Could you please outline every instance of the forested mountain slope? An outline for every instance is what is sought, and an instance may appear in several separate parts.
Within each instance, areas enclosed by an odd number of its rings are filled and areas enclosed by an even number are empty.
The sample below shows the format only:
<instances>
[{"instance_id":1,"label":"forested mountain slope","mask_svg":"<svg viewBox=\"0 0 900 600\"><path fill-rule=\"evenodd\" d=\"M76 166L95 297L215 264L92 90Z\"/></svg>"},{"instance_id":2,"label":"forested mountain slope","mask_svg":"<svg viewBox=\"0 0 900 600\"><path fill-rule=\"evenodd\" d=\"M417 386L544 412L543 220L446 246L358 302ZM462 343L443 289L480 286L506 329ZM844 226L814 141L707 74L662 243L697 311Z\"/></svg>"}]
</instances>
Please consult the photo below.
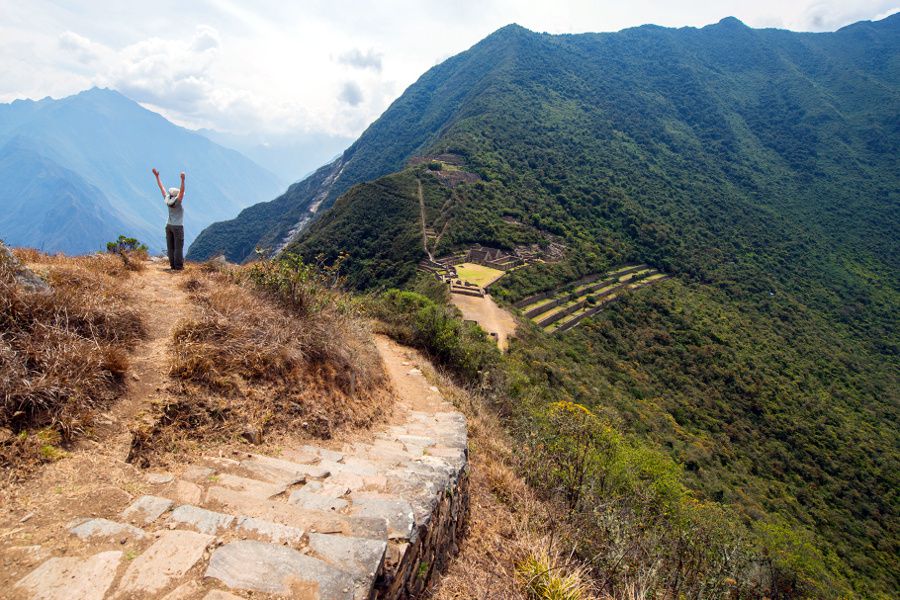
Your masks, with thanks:
<instances>
[{"instance_id":1,"label":"forested mountain slope","mask_svg":"<svg viewBox=\"0 0 900 600\"><path fill-rule=\"evenodd\" d=\"M253 257L255 246L270 251L279 250L292 241L309 223L319 210L329 208L339 196L354 185L375 179L403 168L409 158L422 152L435 142L471 98L479 94L478 80L489 80L499 53L504 53L503 44L497 45L486 41L479 45L480 51L463 53L447 60L428 71L398 99L335 162L322 168L305 180L295 184L275 200L252 207L231 220L214 224L205 230L189 250L188 258L199 260L221 253L231 260L239 262Z\"/></svg>"},{"instance_id":2,"label":"forested mountain slope","mask_svg":"<svg viewBox=\"0 0 900 600\"><path fill-rule=\"evenodd\" d=\"M412 263L423 255L415 230L417 178L431 195L429 218L443 229L439 252L473 242L499 247L554 238L570 249L563 263L525 268L502 279L494 295L511 301L569 279L628 261L646 262L676 277L632 295L568 334L551 338L536 330L524 330L506 359L519 411L549 401L574 401L591 408L625 430L664 449L684 467L683 479L702 497L738 509L748 530L776 537L795 567L807 573L806 595L889 595L900 586L898 566L898 468L900 255L900 15L820 34L751 29L732 18L701 29L645 26L616 33L552 36L510 25L423 75L331 168L338 178L325 192L324 207L358 183L287 247L309 258L349 253L344 263L349 282L361 288L403 284L413 276ZM411 156L431 157L452 152L481 180L448 188L425 166L407 166Z\"/></svg>"}]
</instances>

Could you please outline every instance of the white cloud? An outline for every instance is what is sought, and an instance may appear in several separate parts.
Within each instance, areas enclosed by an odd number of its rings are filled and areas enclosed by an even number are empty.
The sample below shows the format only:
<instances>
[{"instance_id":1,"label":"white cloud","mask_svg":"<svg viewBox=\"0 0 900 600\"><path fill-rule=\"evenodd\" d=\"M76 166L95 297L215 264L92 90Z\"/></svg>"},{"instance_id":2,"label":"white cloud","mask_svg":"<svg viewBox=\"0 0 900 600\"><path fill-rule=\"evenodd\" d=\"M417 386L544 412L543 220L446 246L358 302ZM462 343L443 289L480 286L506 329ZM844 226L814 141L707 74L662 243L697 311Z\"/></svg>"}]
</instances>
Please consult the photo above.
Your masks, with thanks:
<instances>
[{"instance_id":1,"label":"white cloud","mask_svg":"<svg viewBox=\"0 0 900 600\"><path fill-rule=\"evenodd\" d=\"M59 35L59 47L63 50L71 53L79 62L86 63L91 63L97 60L103 55L106 50L102 45L93 42L87 38L71 31L66 31Z\"/></svg>"},{"instance_id":2,"label":"white cloud","mask_svg":"<svg viewBox=\"0 0 900 600\"><path fill-rule=\"evenodd\" d=\"M113 0L0 0L0 102L22 97L65 96L94 85L112 87L183 125L247 134L285 135L291 132L355 136L383 112L400 93L436 62L462 51L502 26L514 21L532 30L553 32L613 31L645 23L673 26L702 26L732 14L753 27L774 26L800 30L833 30L857 20L883 17L897 11L897 0L759 0L751 4L743 0L632 0L626 4L592 0L559 0L555 2L522 2L518 0L385 0L357 11L330 0L307 0L302 3L286 3L279 0L255 0L251 9L235 0L206 0L202 3L156 0L151 12L145 6Z\"/></svg>"},{"instance_id":3,"label":"white cloud","mask_svg":"<svg viewBox=\"0 0 900 600\"><path fill-rule=\"evenodd\" d=\"M339 63L354 67L361 69L371 69L378 72L382 71L382 54L370 49L363 53L359 48L355 48L340 55L337 59Z\"/></svg>"},{"instance_id":4,"label":"white cloud","mask_svg":"<svg viewBox=\"0 0 900 600\"><path fill-rule=\"evenodd\" d=\"M343 102L352 106L357 106L363 102L364 98L363 92L360 86L353 81L343 82L338 98Z\"/></svg>"}]
</instances>

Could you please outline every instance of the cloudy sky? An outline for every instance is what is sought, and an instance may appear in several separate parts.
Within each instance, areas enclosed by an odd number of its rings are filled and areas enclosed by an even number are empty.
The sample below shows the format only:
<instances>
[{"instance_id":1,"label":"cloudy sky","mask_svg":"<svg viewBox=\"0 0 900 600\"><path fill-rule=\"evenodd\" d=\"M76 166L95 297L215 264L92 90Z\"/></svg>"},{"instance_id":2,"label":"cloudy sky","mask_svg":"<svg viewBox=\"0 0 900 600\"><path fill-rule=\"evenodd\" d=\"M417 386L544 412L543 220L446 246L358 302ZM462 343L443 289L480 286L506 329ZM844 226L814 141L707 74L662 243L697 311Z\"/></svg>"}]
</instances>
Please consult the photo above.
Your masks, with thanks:
<instances>
[{"instance_id":1,"label":"cloudy sky","mask_svg":"<svg viewBox=\"0 0 900 600\"><path fill-rule=\"evenodd\" d=\"M222 0L133 2L129 0L0 0L0 103L19 98L61 97L94 86L110 87L188 127L207 127L239 134L293 133L356 136L424 71L444 59L467 48L502 25L515 22L535 31L560 32L611 31L646 23L670 26L703 26L732 14L753 27L778 27L801 31L830 31L857 20L883 18L900 8L900 0L706 0L554 0L545 2L514 0L382 0L369 2L257 0L253 2Z\"/></svg>"}]
</instances>

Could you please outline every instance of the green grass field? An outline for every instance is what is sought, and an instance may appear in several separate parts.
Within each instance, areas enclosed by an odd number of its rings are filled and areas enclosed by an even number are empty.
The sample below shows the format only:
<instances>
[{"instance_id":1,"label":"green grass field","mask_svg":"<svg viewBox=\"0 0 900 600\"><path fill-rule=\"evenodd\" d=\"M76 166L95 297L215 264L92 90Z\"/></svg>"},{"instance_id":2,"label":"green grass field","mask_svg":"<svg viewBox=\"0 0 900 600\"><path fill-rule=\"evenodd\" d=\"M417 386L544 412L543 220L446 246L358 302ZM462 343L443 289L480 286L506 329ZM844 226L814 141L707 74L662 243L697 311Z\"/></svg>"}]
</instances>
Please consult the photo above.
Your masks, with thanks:
<instances>
[{"instance_id":1,"label":"green grass field","mask_svg":"<svg viewBox=\"0 0 900 600\"><path fill-rule=\"evenodd\" d=\"M484 287L500 278L504 273L504 271L472 263L464 263L456 266L457 275L459 279Z\"/></svg>"}]
</instances>

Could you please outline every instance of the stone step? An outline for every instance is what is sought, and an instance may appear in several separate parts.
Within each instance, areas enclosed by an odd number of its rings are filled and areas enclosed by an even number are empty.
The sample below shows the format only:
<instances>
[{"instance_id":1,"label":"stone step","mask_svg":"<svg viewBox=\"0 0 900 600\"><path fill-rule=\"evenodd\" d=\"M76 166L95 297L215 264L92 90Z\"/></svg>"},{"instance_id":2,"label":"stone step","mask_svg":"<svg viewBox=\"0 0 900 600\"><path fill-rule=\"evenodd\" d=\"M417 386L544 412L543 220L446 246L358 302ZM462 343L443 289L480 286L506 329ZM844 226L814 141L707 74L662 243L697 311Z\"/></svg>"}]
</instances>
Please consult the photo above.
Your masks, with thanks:
<instances>
[{"instance_id":1,"label":"stone step","mask_svg":"<svg viewBox=\"0 0 900 600\"><path fill-rule=\"evenodd\" d=\"M44 562L25 577L16 583L13 587L33 598L38 598L42 600L68 600L75 598L82 600L103 600L115 578L117 569L123 556L122 551L108 551L81 558L75 557L63 557L51 558Z\"/></svg>"},{"instance_id":2,"label":"stone step","mask_svg":"<svg viewBox=\"0 0 900 600\"><path fill-rule=\"evenodd\" d=\"M229 528L235 520L234 516L217 512L191 505L180 505L171 512L167 519L167 523L174 526L188 527L204 534L215 535Z\"/></svg>"},{"instance_id":3,"label":"stone step","mask_svg":"<svg viewBox=\"0 0 900 600\"><path fill-rule=\"evenodd\" d=\"M170 499L157 496L146 495L138 498L121 513L122 518L132 523L138 523L142 525L148 525L156 521L159 517L173 506L174 502Z\"/></svg>"},{"instance_id":4,"label":"stone step","mask_svg":"<svg viewBox=\"0 0 900 600\"><path fill-rule=\"evenodd\" d=\"M182 503L191 504L199 504L202 500L204 491L202 487L196 483L182 479L178 479L173 483L173 487L169 493L164 495L169 495L172 499Z\"/></svg>"},{"instance_id":5,"label":"stone step","mask_svg":"<svg viewBox=\"0 0 900 600\"><path fill-rule=\"evenodd\" d=\"M305 509L328 512L340 512L349 505L348 501L342 498L346 491L345 487L324 484L317 481L312 481L291 493L288 499L288 503Z\"/></svg>"},{"instance_id":6,"label":"stone step","mask_svg":"<svg viewBox=\"0 0 900 600\"><path fill-rule=\"evenodd\" d=\"M101 518L86 518L79 519L77 523L70 527L69 530L72 534L83 540L114 537L120 540L140 540L145 538L147 534L143 530L133 526Z\"/></svg>"},{"instance_id":7,"label":"stone step","mask_svg":"<svg viewBox=\"0 0 900 600\"><path fill-rule=\"evenodd\" d=\"M387 525L387 539L409 539L414 523L414 511L409 502L401 498L382 494L362 492L350 495L351 501L350 514L355 516L376 519L383 519Z\"/></svg>"},{"instance_id":8,"label":"stone step","mask_svg":"<svg viewBox=\"0 0 900 600\"><path fill-rule=\"evenodd\" d=\"M225 488L214 486L209 489L207 495L207 503L218 507L226 512L248 516L304 530L308 532L329 533L338 533L371 539L387 539L388 535L387 525L383 518L340 514L334 511L327 512L318 510L307 509L278 500L265 501Z\"/></svg>"},{"instance_id":9,"label":"stone step","mask_svg":"<svg viewBox=\"0 0 900 600\"><path fill-rule=\"evenodd\" d=\"M207 459L220 473L225 473L287 487L311 479L323 478L329 474L328 470L316 464L308 464L298 463L283 459L254 454L246 454L240 460L226 459Z\"/></svg>"},{"instance_id":10,"label":"stone step","mask_svg":"<svg viewBox=\"0 0 900 600\"><path fill-rule=\"evenodd\" d=\"M143 476L153 494L136 498L117 518L82 518L66 525L71 534L86 543L74 543L67 553L94 552L88 556L47 558L49 551L30 562L38 567L13 586L24 595L52 600L74 598L100 599L160 598L167 600L230 600L273 595L306 598L361 600L373 597L375 582L388 587L427 585L418 572L420 561L438 564L434 548L423 550L435 531L458 535L456 515L463 503L453 493L467 463L466 421L459 413L406 410L406 421L375 432L370 441L347 444L339 451L302 444L279 452L277 457L239 451L224 457L207 456L195 464ZM419 369L410 369L411 377L425 380ZM447 510L438 510L438 502L446 502ZM116 551L96 553L110 546Z\"/></svg>"},{"instance_id":11,"label":"stone step","mask_svg":"<svg viewBox=\"0 0 900 600\"><path fill-rule=\"evenodd\" d=\"M290 548L249 540L242 540L225 544L214 551L204 575L220 581L232 589L254 591L303 598L318 598L322 600L353 600L355 596L355 583L352 576L333 565Z\"/></svg>"},{"instance_id":12,"label":"stone step","mask_svg":"<svg viewBox=\"0 0 900 600\"><path fill-rule=\"evenodd\" d=\"M338 567L353 578L355 592L354 597L359 600L365 600L375 580L381 573L383 567L387 546L387 541L371 540L346 536L319 534L309 534L309 549L318 557Z\"/></svg>"},{"instance_id":13,"label":"stone step","mask_svg":"<svg viewBox=\"0 0 900 600\"><path fill-rule=\"evenodd\" d=\"M288 486L235 475L229 473L213 474L210 478L211 483L263 499L268 499L277 496L286 492Z\"/></svg>"},{"instance_id":14,"label":"stone step","mask_svg":"<svg viewBox=\"0 0 900 600\"><path fill-rule=\"evenodd\" d=\"M292 546L298 546L302 543L304 534L305 533L303 529L288 526L263 519L246 516L241 516L237 518L236 525L237 530L243 534L259 536L274 543L282 544Z\"/></svg>"},{"instance_id":15,"label":"stone step","mask_svg":"<svg viewBox=\"0 0 900 600\"><path fill-rule=\"evenodd\" d=\"M202 559L206 549L214 540L214 536L182 530L160 531L159 537L151 546L131 562L119 583L117 594L126 597L130 596L139 597L155 594L176 583L196 564Z\"/></svg>"}]
</instances>

